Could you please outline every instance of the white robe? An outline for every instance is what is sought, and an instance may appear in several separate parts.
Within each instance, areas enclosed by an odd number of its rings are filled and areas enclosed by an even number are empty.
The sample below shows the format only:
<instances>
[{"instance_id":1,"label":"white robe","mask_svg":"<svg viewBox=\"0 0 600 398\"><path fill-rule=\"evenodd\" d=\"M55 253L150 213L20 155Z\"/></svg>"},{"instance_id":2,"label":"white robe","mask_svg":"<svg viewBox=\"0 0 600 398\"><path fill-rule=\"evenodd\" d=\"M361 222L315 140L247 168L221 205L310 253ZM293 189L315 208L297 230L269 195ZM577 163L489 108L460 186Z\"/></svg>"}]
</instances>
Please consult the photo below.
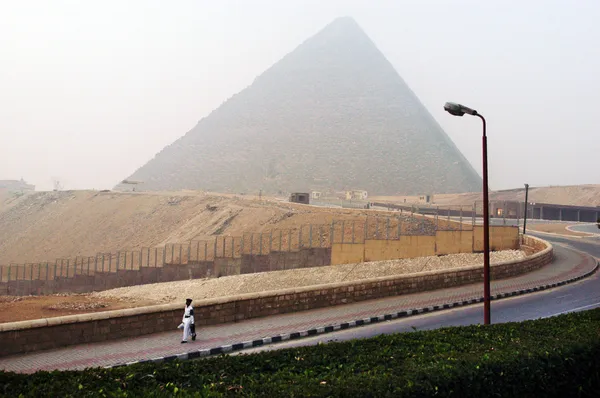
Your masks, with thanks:
<instances>
[{"instance_id":1,"label":"white robe","mask_svg":"<svg viewBox=\"0 0 600 398\"><path fill-rule=\"evenodd\" d=\"M183 341L187 341L187 340L191 335L191 325L194 324L193 306L191 305L185 307L184 314L182 321L183 325L184 325L183 330Z\"/></svg>"}]
</instances>

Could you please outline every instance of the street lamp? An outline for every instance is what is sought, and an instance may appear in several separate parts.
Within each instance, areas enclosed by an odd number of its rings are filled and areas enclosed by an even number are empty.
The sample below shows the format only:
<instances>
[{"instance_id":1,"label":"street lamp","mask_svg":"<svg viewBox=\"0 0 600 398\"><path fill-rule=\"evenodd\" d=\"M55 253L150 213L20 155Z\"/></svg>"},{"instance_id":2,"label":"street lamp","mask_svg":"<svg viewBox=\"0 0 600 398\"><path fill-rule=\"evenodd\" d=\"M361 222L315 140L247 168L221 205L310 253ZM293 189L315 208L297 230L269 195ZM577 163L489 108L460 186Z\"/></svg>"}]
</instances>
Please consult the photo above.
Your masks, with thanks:
<instances>
[{"instance_id":1,"label":"street lamp","mask_svg":"<svg viewBox=\"0 0 600 398\"><path fill-rule=\"evenodd\" d=\"M461 116L467 114L479 117L483 123L482 147L483 157L483 205L484 229L483 233L484 247L484 323L487 325L491 323L490 298L490 266L489 243L489 209L488 186L487 149L486 119L475 110L457 103L447 102L444 106L444 110L455 116Z\"/></svg>"}]
</instances>

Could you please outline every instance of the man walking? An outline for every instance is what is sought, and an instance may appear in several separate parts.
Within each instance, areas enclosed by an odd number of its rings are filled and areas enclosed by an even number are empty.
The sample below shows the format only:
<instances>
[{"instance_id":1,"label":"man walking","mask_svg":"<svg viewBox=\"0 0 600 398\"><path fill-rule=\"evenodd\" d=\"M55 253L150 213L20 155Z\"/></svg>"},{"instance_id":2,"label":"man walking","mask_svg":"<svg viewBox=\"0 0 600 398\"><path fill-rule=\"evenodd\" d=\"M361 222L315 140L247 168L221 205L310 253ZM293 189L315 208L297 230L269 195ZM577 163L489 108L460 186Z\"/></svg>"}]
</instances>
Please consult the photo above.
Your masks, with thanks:
<instances>
[{"instance_id":1,"label":"man walking","mask_svg":"<svg viewBox=\"0 0 600 398\"><path fill-rule=\"evenodd\" d=\"M197 340L196 339L195 327L193 306L191 304L193 299L187 298L186 301L186 305L184 310L184 314L182 322L183 324L183 338L181 342L182 344L187 342L188 337L191 335L193 341Z\"/></svg>"}]
</instances>

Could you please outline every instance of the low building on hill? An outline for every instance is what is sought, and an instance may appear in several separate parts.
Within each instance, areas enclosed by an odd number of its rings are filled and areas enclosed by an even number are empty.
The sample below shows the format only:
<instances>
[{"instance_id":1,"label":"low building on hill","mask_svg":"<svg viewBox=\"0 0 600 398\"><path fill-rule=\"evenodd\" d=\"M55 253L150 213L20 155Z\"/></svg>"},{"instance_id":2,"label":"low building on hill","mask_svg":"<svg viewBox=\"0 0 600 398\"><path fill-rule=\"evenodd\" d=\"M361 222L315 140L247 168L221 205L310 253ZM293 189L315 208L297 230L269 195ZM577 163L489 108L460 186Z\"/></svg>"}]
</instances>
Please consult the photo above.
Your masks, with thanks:
<instances>
[{"instance_id":1,"label":"low building on hill","mask_svg":"<svg viewBox=\"0 0 600 398\"><path fill-rule=\"evenodd\" d=\"M346 200L365 200L368 198L368 194L366 190L349 190L351 191L346 191L345 196Z\"/></svg>"},{"instance_id":2,"label":"low building on hill","mask_svg":"<svg viewBox=\"0 0 600 398\"><path fill-rule=\"evenodd\" d=\"M308 193L291 193L289 201L295 203L309 204L310 202L310 194Z\"/></svg>"}]
</instances>

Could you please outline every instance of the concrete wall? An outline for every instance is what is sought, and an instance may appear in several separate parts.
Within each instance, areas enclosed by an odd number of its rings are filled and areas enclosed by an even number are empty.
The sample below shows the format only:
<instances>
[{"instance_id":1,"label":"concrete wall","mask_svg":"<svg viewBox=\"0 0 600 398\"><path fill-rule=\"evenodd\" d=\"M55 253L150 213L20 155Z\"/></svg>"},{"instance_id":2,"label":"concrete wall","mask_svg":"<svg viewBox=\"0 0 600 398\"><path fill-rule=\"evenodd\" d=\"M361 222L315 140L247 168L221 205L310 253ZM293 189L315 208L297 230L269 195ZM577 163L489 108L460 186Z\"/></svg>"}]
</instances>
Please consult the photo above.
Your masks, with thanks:
<instances>
[{"instance_id":1,"label":"concrete wall","mask_svg":"<svg viewBox=\"0 0 600 398\"><path fill-rule=\"evenodd\" d=\"M79 274L75 275L54 277L50 279L16 280L0 282L0 295L40 295L60 293L82 293L105 290L120 287L152 283L183 280L195 278L214 277L289 269L362 262L409 258L457 253L483 252L483 228L476 225L472 231L437 231L435 236L423 235L401 235L398 239L380 240L367 240L363 243L345 244L334 244L331 248L327 247L305 248L298 251L272 251L265 254L244 254L240 257L218 257L210 261L190 261L186 264L166 264L161 267L141 267L137 269L114 269L110 272L102 272L96 271L90 275ZM517 227L507 226L491 226L490 231L490 250L518 249L519 245Z\"/></svg>"},{"instance_id":2,"label":"concrete wall","mask_svg":"<svg viewBox=\"0 0 600 398\"><path fill-rule=\"evenodd\" d=\"M275 291L248 294L194 302L198 326L234 322L247 319L319 308L373 299L445 288L483 281L483 271L481 266L473 266L445 271L432 271L409 275L393 276ZM172 304L79 315L0 324L0 356L4 356L77 344L117 339L173 330L181 322L182 306ZM530 246L544 249L522 260L492 264L491 275L493 279L513 277L531 271L551 262L553 257L552 247L549 243L526 236L523 242Z\"/></svg>"},{"instance_id":3,"label":"concrete wall","mask_svg":"<svg viewBox=\"0 0 600 398\"><path fill-rule=\"evenodd\" d=\"M483 227L475 226L473 230L457 231L437 231L435 236L426 236L408 235L402 236L398 239L386 240L368 240L364 243L344 244L334 244L331 253L331 264L342 264L372 261L376 261L462 253L483 252ZM490 248L494 251L519 248L519 241L518 228L511 226L492 226L490 230Z\"/></svg>"}]
</instances>

